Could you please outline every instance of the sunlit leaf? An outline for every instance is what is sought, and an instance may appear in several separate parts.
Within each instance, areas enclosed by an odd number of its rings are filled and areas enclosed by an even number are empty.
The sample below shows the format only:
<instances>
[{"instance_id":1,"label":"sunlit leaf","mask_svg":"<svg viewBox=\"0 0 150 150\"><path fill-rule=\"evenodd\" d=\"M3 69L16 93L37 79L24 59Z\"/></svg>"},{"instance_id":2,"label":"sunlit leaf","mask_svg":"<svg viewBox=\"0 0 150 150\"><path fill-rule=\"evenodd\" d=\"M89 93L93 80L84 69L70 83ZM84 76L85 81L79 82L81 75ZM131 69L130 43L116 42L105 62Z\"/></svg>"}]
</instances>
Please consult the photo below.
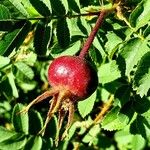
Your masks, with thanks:
<instances>
[{"instance_id":1,"label":"sunlit leaf","mask_svg":"<svg viewBox=\"0 0 150 150\"><path fill-rule=\"evenodd\" d=\"M150 52L149 52L145 54L141 59L138 65L137 69L135 73L134 80L134 89L136 89L138 94L140 94L141 98L142 97L145 95L147 95L147 93L150 88L150 83L149 85L150 81Z\"/></svg>"},{"instance_id":2,"label":"sunlit leaf","mask_svg":"<svg viewBox=\"0 0 150 150\"><path fill-rule=\"evenodd\" d=\"M149 7L150 5L150 1L148 0L142 0L133 11L130 16L129 20L130 20L131 25L137 29L145 25L150 19L150 11Z\"/></svg>"},{"instance_id":3,"label":"sunlit leaf","mask_svg":"<svg viewBox=\"0 0 150 150\"><path fill-rule=\"evenodd\" d=\"M24 7L21 2L21 0L16 0L18 1L14 0L9 0L10 3L11 1L11 3L23 16L28 17L29 15L25 8Z\"/></svg>"},{"instance_id":4,"label":"sunlit leaf","mask_svg":"<svg viewBox=\"0 0 150 150\"><path fill-rule=\"evenodd\" d=\"M98 70L98 74L100 82L104 84L115 80L121 77L121 74L119 70L118 65L117 65L115 60L111 61L111 62L101 65Z\"/></svg>"},{"instance_id":5,"label":"sunlit leaf","mask_svg":"<svg viewBox=\"0 0 150 150\"><path fill-rule=\"evenodd\" d=\"M30 150L28 149L35 150L41 150L42 144L42 138L40 136L37 136L29 138L24 148L24 150Z\"/></svg>"},{"instance_id":6,"label":"sunlit leaf","mask_svg":"<svg viewBox=\"0 0 150 150\"><path fill-rule=\"evenodd\" d=\"M78 104L78 109L80 114L83 118L87 116L92 110L94 106L94 103L96 99L96 92L94 92L90 97L83 101L80 101Z\"/></svg>"},{"instance_id":7,"label":"sunlit leaf","mask_svg":"<svg viewBox=\"0 0 150 150\"><path fill-rule=\"evenodd\" d=\"M29 67L29 66L22 62L17 62L14 64L21 73L27 78L31 80L32 78L33 80L34 74L33 70Z\"/></svg>"},{"instance_id":8,"label":"sunlit leaf","mask_svg":"<svg viewBox=\"0 0 150 150\"><path fill-rule=\"evenodd\" d=\"M148 48L147 42L146 40L142 40L138 38L135 38L131 39L124 44L121 49L120 56L118 57L122 58L122 62L121 62L122 64L124 60L125 62L126 66L126 70L125 73L128 77L129 76L131 71L132 71L134 66L137 65L138 62L145 53L149 51L149 46Z\"/></svg>"}]
</instances>

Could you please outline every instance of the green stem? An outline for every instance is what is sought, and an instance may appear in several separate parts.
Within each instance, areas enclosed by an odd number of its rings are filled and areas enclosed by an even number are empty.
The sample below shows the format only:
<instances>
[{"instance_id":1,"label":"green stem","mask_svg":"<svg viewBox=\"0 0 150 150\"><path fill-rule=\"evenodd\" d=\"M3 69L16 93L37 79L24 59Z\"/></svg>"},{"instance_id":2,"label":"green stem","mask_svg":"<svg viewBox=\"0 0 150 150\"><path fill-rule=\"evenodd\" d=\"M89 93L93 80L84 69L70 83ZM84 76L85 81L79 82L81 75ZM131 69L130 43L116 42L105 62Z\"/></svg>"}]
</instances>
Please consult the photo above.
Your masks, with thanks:
<instances>
[{"instance_id":1,"label":"green stem","mask_svg":"<svg viewBox=\"0 0 150 150\"><path fill-rule=\"evenodd\" d=\"M89 16L98 16L99 14L99 12L89 12L91 13L87 13L72 15L68 15L68 14L64 16L49 16L41 17L43 16L37 17L35 17L31 18L33 17L29 18L14 18L8 19L6 20L11 21L26 20L34 20L49 19L58 19L62 17L70 18L74 18L84 16L82 17L86 16L84 17Z\"/></svg>"}]
</instances>

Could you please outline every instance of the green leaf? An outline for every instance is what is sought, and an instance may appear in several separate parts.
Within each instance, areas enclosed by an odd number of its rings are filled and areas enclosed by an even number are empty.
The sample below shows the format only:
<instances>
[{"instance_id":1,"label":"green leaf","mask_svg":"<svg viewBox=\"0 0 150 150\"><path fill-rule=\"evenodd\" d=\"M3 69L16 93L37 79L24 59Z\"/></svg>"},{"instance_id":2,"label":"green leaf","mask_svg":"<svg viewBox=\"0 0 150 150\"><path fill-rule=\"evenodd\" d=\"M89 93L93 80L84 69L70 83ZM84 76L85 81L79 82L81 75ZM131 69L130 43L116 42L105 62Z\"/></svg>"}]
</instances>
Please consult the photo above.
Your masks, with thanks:
<instances>
[{"instance_id":1,"label":"green leaf","mask_svg":"<svg viewBox=\"0 0 150 150\"><path fill-rule=\"evenodd\" d=\"M32 80L34 77L34 73L32 69L26 64L22 62L18 62L20 61L17 62L14 64L20 73L21 71L21 74L23 74L25 78Z\"/></svg>"},{"instance_id":2,"label":"green leaf","mask_svg":"<svg viewBox=\"0 0 150 150\"><path fill-rule=\"evenodd\" d=\"M98 72L99 82L103 84L108 83L117 79L121 77L121 73L118 67L118 65L117 65L115 60L111 61L108 63L102 65L98 68Z\"/></svg>"},{"instance_id":3,"label":"green leaf","mask_svg":"<svg viewBox=\"0 0 150 150\"><path fill-rule=\"evenodd\" d=\"M79 41L76 42L72 44L68 46L70 47L64 50L62 49L57 45L56 45L53 47L51 52L53 57L57 57L67 55L76 55L79 51L81 46L81 42Z\"/></svg>"},{"instance_id":4,"label":"green leaf","mask_svg":"<svg viewBox=\"0 0 150 150\"><path fill-rule=\"evenodd\" d=\"M119 130L125 127L127 124L129 120L128 116L125 115L120 113L120 111L119 113L120 109L117 105L116 107L114 107L111 111L106 114L101 124L103 129L106 130L111 131L115 130Z\"/></svg>"},{"instance_id":5,"label":"green leaf","mask_svg":"<svg viewBox=\"0 0 150 150\"><path fill-rule=\"evenodd\" d=\"M148 22L150 19L150 11L149 7L150 5L150 1L148 0L142 0L141 3L139 3L135 9L134 9L130 15L129 20L131 25L136 28L136 30L148 23Z\"/></svg>"},{"instance_id":6,"label":"green leaf","mask_svg":"<svg viewBox=\"0 0 150 150\"><path fill-rule=\"evenodd\" d=\"M146 29L145 29L143 33L144 37L146 37L150 35L150 25L148 25Z\"/></svg>"},{"instance_id":7,"label":"green leaf","mask_svg":"<svg viewBox=\"0 0 150 150\"><path fill-rule=\"evenodd\" d=\"M138 62L145 53L149 51L149 46L148 48L147 42L146 40L142 40L137 38L135 38L128 40L122 47L120 52L120 56L118 56L124 60L121 61L125 61L126 66L126 70L125 73L128 77L130 74L130 73L133 69L135 65L137 65Z\"/></svg>"},{"instance_id":8,"label":"green leaf","mask_svg":"<svg viewBox=\"0 0 150 150\"><path fill-rule=\"evenodd\" d=\"M69 46L70 42L70 32L68 26L68 24L66 18L60 18L62 19L58 19L57 24L57 29L56 30L58 42L61 48L67 48L65 47Z\"/></svg>"},{"instance_id":9,"label":"green leaf","mask_svg":"<svg viewBox=\"0 0 150 150\"><path fill-rule=\"evenodd\" d=\"M10 3L11 1L11 3L23 16L28 17L29 15L25 8L24 7L21 2L21 0L16 0L18 1L14 0L9 0Z\"/></svg>"},{"instance_id":10,"label":"green leaf","mask_svg":"<svg viewBox=\"0 0 150 150\"><path fill-rule=\"evenodd\" d=\"M41 116L39 112L35 111L30 111L29 114L29 133L33 135L35 135L42 129L43 125L43 121Z\"/></svg>"},{"instance_id":11,"label":"green leaf","mask_svg":"<svg viewBox=\"0 0 150 150\"><path fill-rule=\"evenodd\" d=\"M59 16L63 16L68 13L68 4L67 0L50 0L52 8L55 14Z\"/></svg>"},{"instance_id":12,"label":"green leaf","mask_svg":"<svg viewBox=\"0 0 150 150\"><path fill-rule=\"evenodd\" d=\"M7 33L0 42L0 47L1 47L0 51L0 55L4 55L6 56L10 54L14 49L14 48L18 48L21 45L29 31L31 26L31 23L27 21L23 21L19 22L14 25L14 29L10 32Z\"/></svg>"},{"instance_id":13,"label":"green leaf","mask_svg":"<svg viewBox=\"0 0 150 150\"><path fill-rule=\"evenodd\" d=\"M18 113L23 109L23 105L21 104L16 104L13 110L12 117L12 122L15 129L15 131L20 132L24 132L22 133L28 134L29 125L29 121L28 114L23 113L21 114L16 114Z\"/></svg>"},{"instance_id":14,"label":"green leaf","mask_svg":"<svg viewBox=\"0 0 150 150\"><path fill-rule=\"evenodd\" d=\"M141 98L139 95L135 95L134 97L133 106L134 109L138 114L142 114L148 111L150 107L150 100L146 97Z\"/></svg>"},{"instance_id":15,"label":"green leaf","mask_svg":"<svg viewBox=\"0 0 150 150\"><path fill-rule=\"evenodd\" d=\"M11 16L8 9L6 9L8 8L0 4L0 20L6 20L11 18Z\"/></svg>"},{"instance_id":16,"label":"green leaf","mask_svg":"<svg viewBox=\"0 0 150 150\"><path fill-rule=\"evenodd\" d=\"M146 118L141 115L137 115L136 119L133 121L130 127L130 132L133 134L138 134L142 136L144 138L148 138L150 134L150 124L146 119Z\"/></svg>"},{"instance_id":17,"label":"green leaf","mask_svg":"<svg viewBox=\"0 0 150 150\"><path fill-rule=\"evenodd\" d=\"M147 93L150 87L150 83L149 85L150 81L150 52L149 52L145 54L141 59L137 67L137 69L135 73L133 84L135 90L137 90L137 94L140 94L141 98L142 97L145 95L147 95Z\"/></svg>"},{"instance_id":18,"label":"green leaf","mask_svg":"<svg viewBox=\"0 0 150 150\"><path fill-rule=\"evenodd\" d=\"M80 114L83 118L89 114L92 110L93 109L96 98L96 92L94 92L90 97L85 100L79 102L78 105L78 109Z\"/></svg>"},{"instance_id":19,"label":"green leaf","mask_svg":"<svg viewBox=\"0 0 150 150\"><path fill-rule=\"evenodd\" d=\"M115 133L115 140L117 143L118 148L121 149L129 149L136 150L140 150L144 149L146 143L145 142L144 137L143 139L141 135L134 135L130 133L128 128L124 128L126 129L119 131Z\"/></svg>"},{"instance_id":20,"label":"green leaf","mask_svg":"<svg viewBox=\"0 0 150 150\"><path fill-rule=\"evenodd\" d=\"M58 121L56 117L57 116L53 116L47 126L45 132L44 137L48 138L52 137L50 138L56 138L58 130Z\"/></svg>"},{"instance_id":21,"label":"green leaf","mask_svg":"<svg viewBox=\"0 0 150 150\"><path fill-rule=\"evenodd\" d=\"M18 134L19 133L17 133L14 131L7 130L7 129L1 126L0 127L0 144L3 140L4 141Z\"/></svg>"},{"instance_id":22,"label":"green leaf","mask_svg":"<svg viewBox=\"0 0 150 150\"><path fill-rule=\"evenodd\" d=\"M6 139L1 142L0 143L0 149L3 150L8 150L9 149L14 150L18 150L23 148L26 142L26 137L25 136L18 133L15 134L7 139Z\"/></svg>"},{"instance_id":23,"label":"green leaf","mask_svg":"<svg viewBox=\"0 0 150 150\"><path fill-rule=\"evenodd\" d=\"M106 50L110 55L112 52L113 54L114 48L115 50L118 45L119 44L122 42L122 39L113 32L111 31L112 32L108 32L106 36L108 40L105 45Z\"/></svg>"},{"instance_id":24,"label":"green leaf","mask_svg":"<svg viewBox=\"0 0 150 150\"><path fill-rule=\"evenodd\" d=\"M80 13L80 4L79 0L68 0L69 8L70 8L77 13Z\"/></svg>"},{"instance_id":25,"label":"green leaf","mask_svg":"<svg viewBox=\"0 0 150 150\"><path fill-rule=\"evenodd\" d=\"M24 148L24 150L30 150L28 149L33 150L41 150L42 146L42 138L40 136L37 136L29 138Z\"/></svg>"},{"instance_id":26,"label":"green leaf","mask_svg":"<svg viewBox=\"0 0 150 150\"><path fill-rule=\"evenodd\" d=\"M37 11L38 12L42 15L45 16L50 16L51 12L51 7L49 1L45 0L41 1L43 0L29 0L32 5Z\"/></svg>"},{"instance_id":27,"label":"green leaf","mask_svg":"<svg viewBox=\"0 0 150 150\"><path fill-rule=\"evenodd\" d=\"M11 72L7 74L8 80L12 90L12 95L16 98L18 98L19 97L17 88L14 80L15 78L13 74L11 73L13 72Z\"/></svg>"},{"instance_id":28,"label":"green leaf","mask_svg":"<svg viewBox=\"0 0 150 150\"><path fill-rule=\"evenodd\" d=\"M130 86L126 85L122 85L124 86L119 87L115 93L115 97L118 99L119 103L119 105L120 107L127 103L130 99L130 94L131 90Z\"/></svg>"},{"instance_id":29,"label":"green leaf","mask_svg":"<svg viewBox=\"0 0 150 150\"><path fill-rule=\"evenodd\" d=\"M34 38L34 43L35 51L37 54L37 55L41 56L45 56L47 52L48 48L51 38L52 34L51 26L50 22L49 24L42 21L39 21L36 27Z\"/></svg>"},{"instance_id":30,"label":"green leaf","mask_svg":"<svg viewBox=\"0 0 150 150\"><path fill-rule=\"evenodd\" d=\"M106 55L106 53L103 48L101 44L101 42L98 36L98 34L94 39L93 43L92 43L95 48L99 51L103 59Z\"/></svg>"},{"instance_id":31,"label":"green leaf","mask_svg":"<svg viewBox=\"0 0 150 150\"><path fill-rule=\"evenodd\" d=\"M10 63L10 59L7 57L0 56L0 69L4 67Z\"/></svg>"},{"instance_id":32,"label":"green leaf","mask_svg":"<svg viewBox=\"0 0 150 150\"><path fill-rule=\"evenodd\" d=\"M98 137L97 136L100 132L100 126L99 125L95 125L95 126L91 128L89 132L85 135L82 141L85 143L91 143L89 144L93 143L94 144L98 142Z\"/></svg>"}]
</instances>

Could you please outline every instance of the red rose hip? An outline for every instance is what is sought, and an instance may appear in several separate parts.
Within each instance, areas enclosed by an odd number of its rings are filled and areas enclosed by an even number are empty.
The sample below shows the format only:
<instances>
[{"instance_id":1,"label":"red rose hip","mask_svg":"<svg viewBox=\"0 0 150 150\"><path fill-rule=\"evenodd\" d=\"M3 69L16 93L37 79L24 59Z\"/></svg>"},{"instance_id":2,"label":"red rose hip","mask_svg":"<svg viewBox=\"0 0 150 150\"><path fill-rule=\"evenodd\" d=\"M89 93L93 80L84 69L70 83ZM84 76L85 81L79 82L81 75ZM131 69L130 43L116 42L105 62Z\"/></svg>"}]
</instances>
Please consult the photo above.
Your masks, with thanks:
<instances>
[{"instance_id":1,"label":"red rose hip","mask_svg":"<svg viewBox=\"0 0 150 150\"><path fill-rule=\"evenodd\" d=\"M51 86L54 87L62 88L68 90L74 98L76 100L80 99L84 99L86 98L93 93L94 89L95 91L94 87L96 88L97 81L97 77L96 74L92 68L86 60L81 58L77 56L61 56L63 57L59 57L54 60L49 67L48 74L48 79ZM95 86L94 84L95 82Z\"/></svg>"}]
</instances>

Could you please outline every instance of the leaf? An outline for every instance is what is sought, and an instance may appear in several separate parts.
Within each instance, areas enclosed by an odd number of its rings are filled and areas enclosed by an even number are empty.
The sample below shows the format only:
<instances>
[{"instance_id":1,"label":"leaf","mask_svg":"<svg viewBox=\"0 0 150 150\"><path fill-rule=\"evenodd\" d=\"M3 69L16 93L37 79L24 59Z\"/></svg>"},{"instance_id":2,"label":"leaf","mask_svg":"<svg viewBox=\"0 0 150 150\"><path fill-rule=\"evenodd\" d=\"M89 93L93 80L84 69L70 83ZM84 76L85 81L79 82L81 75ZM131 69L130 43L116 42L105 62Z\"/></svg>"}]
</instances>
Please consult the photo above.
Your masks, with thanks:
<instances>
[{"instance_id":1,"label":"leaf","mask_svg":"<svg viewBox=\"0 0 150 150\"><path fill-rule=\"evenodd\" d=\"M50 22L49 24L42 21L39 21L36 27L34 38L34 43L35 51L37 54L37 55L41 56L45 56L47 52L48 48L51 38L52 34L51 26Z\"/></svg>"},{"instance_id":2,"label":"leaf","mask_svg":"<svg viewBox=\"0 0 150 150\"><path fill-rule=\"evenodd\" d=\"M134 109L138 114L142 114L148 111L150 107L150 100L146 97L141 98L139 95L135 95L134 97L133 106Z\"/></svg>"},{"instance_id":3,"label":"leaf","mask_svg":"<svg viewBox=\"0 0 150 150\"><path fill-rule=\"evenodd\" d=\"M11 72L7 74L8 80L12 90L12 95L16 98L20 97L19 96L17 88L14 80L15 78L13 74L11 73L13 72Z\"/></svg>"},{"instance_id":4,"label":"leaf","mask_svg":"<svg viewBox=\"0 0 150 150\"><path fill-rule=\"evenodd\" d=\"M41 1L43 0L29 0L32 5L37 11L38 12L42 15L45 16L50 16L51 12L51 7L49 1L45 0Z\"/></svg>"},{"instance_id":5,"label":"leaf","mask_svg":"<svg viewBox=\"0 0 150 150\"><path fill-rule=\"evenodd\" d=\"M144 37L146 37L150 35L150 25L148 25L146 29L145 29L143 33Z\"/></svg>"},{"instance_id":6,"label":"leaf","mask_svg":"<svg viewBox=\"0 0 150 150\"><path fill-rule=\"evenodd\" d=\"M139 3L135 9L134 9L130 15L129 20L131 25L136 28L136 30L148 23L148 22L150 19L150 11L149 7L150 5L150 1L148 0L142 0L141 3Z\"/></svg>"},{"instance_id":7,"label":"leaf","mask_svg":"<svg viewBox=\"0 0 150 150\"><path fill-rule=\"evenodd\" d=\"M149 138L150 128L150 123L145 119L146 118L140 115L137 115L136 119L133 121L130 127L130 132L135 135L135 134L139 134L140 135L144 138Z\"/></svg>"},{"instance_id":8,"label":"leaf","mask_svg":"<svg viewBox=\"0 0 150 150\"><path fill-rule=\"evenodd\" d=\"M25 77L26 78L30 79L31 80L32 80L34 76L34 72L33 71L29 66L22 62L18 62L20 61L17 62L14 64L17 68L19 72L21 72Z\"/></svg>"},{"instance_id":9,"label":"leaf","mask_svg":"<svg viewBox=\"0 0 150 150\"><path fill-rule=\"evenodd\" d=\"M93 43L92 43L95 48L99 51L102 57L103 59L105 55L106 57L106 53L103 48L101 44L101 42L98 36L98 34L94 39Z\"/></svg>"},{"instance_id":10,"label":"leaf","mask_svg":"<svg viewBox=\"0 0 150 150\"><path fill-rule=\"evenodd\" d=\"M17 133L14 131L10 131L5 128L1 126L0 127L0 144L3 140L4 141L18 134L19 133Z\"/></svg>"},{"instance_id":11,"label":"leaf","mask_svg":"<svg viewBox=\"0 0 150 150\"><path fill-rule=\"evenodd\" d=\"M77 13L80 13L80 4L79 0L68 0L69 8L70 8Z\"/></svg>"},{"instance_id":12,"label":"leaf","mask_svg":"<svg viewBox=\"0 0 150 150\"><path fill-rule=\"evenodd\" d=\"M25 8L24 7L21 2L21 0L16 0L18 1L14 0L9 0L10 3L11 1L11 3L23 16L28 17L29 15Z\"/></svg>"},{"instance_id":13,"label":"leaf","mask_svg":"<svg viewBox=\"0 0 150 150\"><path fill-rule=\"evenodd\" d=\"M69 46L70 42L70 32L68 26L68 24L66 18L60 18L62 19L59 19L58 18L56 31L58 42L61 48L67 48L65 47Z\"/></svg>"},{"instance_id":14,"label":"leaf","mask_svg":"<svg viewBox=\"0 0 150 150\"><path fill-rule=\"evenodd\" d=\"M123 129L127 124L129 120L128 116L124 115L120 113L119 114L120 109L117 105L116 107L114 107L111 111L106 114L101 124L103 129L106 130L110 131Z\"/></svg>"},{"instance_id":15,"label":"leaf","mask_svg":"<svg viewBox=\"0 0 150 150\"><path fill-rule=\"evenodd\" d=\"M0 42L0 47L1 47L0 51L0 55L8 56L13 50L14 48L18 48L21 45L29 31L31 26L31 23L27 21L22 21L20 22L19 22L14 25L14 29L10 32L9 32L4 36Z\"/></svg>"},{"instance_id":16,"label":"leaf","mask_svg":"<svg viewBox=\"0 0 150 150\"><path fill-rule=\"evenodd\" d=\"M15 134L9 138L4 140L1 142L0 143L0 149L3 150L8 150L9 149L14 150L18 150L23 148L26 142L26 137L25 136L20 134L21 133L17 133Z\"/></svg>"},{"instance_id":17,"label":"leaf","mask_svg":"<svg viewBox=\"0 0 150 150\"><path fill-rule=\"evenodd\" d=\"M114 60L112 61L111 61L108 63L102 65L98 68L98 72L99 82L103 84L108 83L117 79L121 77L121 74L117 64L116 65L116 61Z\"/></svg>"},{"instance_id":18,"label":"leaf","mask_svg":"<svg viewBox=\"0 0 150 150\"><path fill-rule=\"evenodd\" d=\"M130 86L126 85L122 85L124 86L119 87L115 93L115 97L117 98L119 102L119 106L121 107L125 104L130 100L130 94L131 90Z\"/></svg>"},{"instance_id":19,"label":"leaf","mask_svg":"<svg viewBox=\"0 0 150 150\"><path fill-rule=\"evenodd\" d=\"M140 150L144 149L145 145L145 142L144 137L143 139L141 135L134 135L130 133L128 128L123 129L125 130L121 130L115 133L115 140L117 143L118 148L121 149L123 148L124 149Z\"/></svg>"},{"instance_id":20,"label":"leaf","mask_svg":"<svg viewBox=\"0 0 150 150\"><path fill-rule=\"evenodd\" d=\"M83 137L82 141L85 143L91 143L89 144L93 143L93 144L98 141L98 137L97 136L100 132L100 126L99 125L95 125L95 126L91 128L89 132Z\"/></svg>"},{"instance_id":21,"label":"leaf","mask_svg":"<svg viewBox=\"0 0 150 150\"><path fill-rule=\"evenodd\" d=\"M137 67L137 70L136 70L133 82L134 89L137 90L137 94L140 94L141 98L142 97L145 95L147 95L147 93L150 87L150 83L149 85L150 81L150 52L149 52L145 54L141 59Z\"/></svg>"},{"instance_id":22,"label":"leaf","mask_svg":"<svg viewBox=\"0 0 150 150\"><path fill-rule=\"evenodd\" d=\"M33 137L29 138L29 139L26 144L24 148L24 150L30 150L28 149L33 150L41 150L42 146L42 138L40 136L37 136Z\"/></svg>"},{"instance_id":23,"label":"leaf","mask_svg":"<svg viewBox=\"0 0 150 150\"><path fill-rule=\"evenodd\" d=\"M41 116L39 112L35 111L30 111L29 114L29 133L33 135L35 135L42 129L43 125L43 121Z\"/></svg>"},{"instance_id":24,"label":"leaf","mask_svg":"<svg viewBox=\"0 0 150 150\"><path fill-rule=\"evenodd\" d=\"M0 69L4 67L10 63L10 59L7 57L0 56Z\"/></svg>"},{"instance_id":25,"label":"leaf","mask_svg":"<svg viewBox=\"0 0 150 150\"><path fill-rule=\"evenodd\" d=\"M13 110L12 117L12 122L15 129L15 131L19 132L23 133L22 132L26 134L28 134L29 124L28 120L29 122L28 114L23 113L21 114L16 114L18 113L23 109L23 105L21 104L16 104Z\"/></svg>"},{"instance_id":26,"label":"leaf","mask_svg":"<svg viewBox=\"0 0 150 150\"><path fill-rule=\"evenodd\" d=\"M122 42L122 39L113 32L111 31L112 32L108 32L106 36L108 40L105 45L106 50L110 55L113 51L117 46L119 44Z\"/></svg>"},{"instance_id":27,"label":"leaf","mask_svg":"<svg viewBox=\"0 0 150 150\"><path fill-rule=\"evenodd\" d=\"M56 45L53 47L51 52L53 57L57 57L67 55L76 55L79 51L81 46L81 42L79 41L76 42L72 44L68 46L70 47L64 50L62 49L57 45Z\"/></svg>"},{"instance_id":28,"label":"leaf","mask_svg":"<svg viewBox=\"0 0 150 150\"><path fill-rule=\"evenodd\" d=\"M11 17L11 16L8 9L6 9L8 8L0 4L0 20L4 20L12 18Z\"/></svg>"},{"instance_id":29,"label":"leaf","mask_svg":"<svg viewBox=\"0 0 150 150\"><path fill-rule=\"evenodd\" d=\"M137 38L134 38L129 40L124 44L123 45L121 49L119 58L120 57L123 58L125 62L126 66L126 70L125 73L128 77L129 76L131 71L132 71L134 66L137 65L138 62L145 53L149 51L149 47L147 46L147 42L146 40L142 40Z\"/></svg>"},{"instance_id":30,"label":"leaf","mask_svg":"<svg viewBox=\"0 0 150 150\"><path fill-rule=\"evenodd\" d=\"M92 110L93 109L96 98L96 92L94 92L90 97L84 100L79 102L78 105L78 110L79 112L82 117L82 118L86 118L84 117L87 116Z\"/></svg>"},{"instance_id":31,"label":"leaf","mask_svg":"<svg viewBox=\"0 0 150 150\"><path fill-rule=\"evenodd\" d=\"M55 14L59 16L63 16L68 13L68 5L67 0L50 0L52 8Z\"/></svg>"}]
</instances>

